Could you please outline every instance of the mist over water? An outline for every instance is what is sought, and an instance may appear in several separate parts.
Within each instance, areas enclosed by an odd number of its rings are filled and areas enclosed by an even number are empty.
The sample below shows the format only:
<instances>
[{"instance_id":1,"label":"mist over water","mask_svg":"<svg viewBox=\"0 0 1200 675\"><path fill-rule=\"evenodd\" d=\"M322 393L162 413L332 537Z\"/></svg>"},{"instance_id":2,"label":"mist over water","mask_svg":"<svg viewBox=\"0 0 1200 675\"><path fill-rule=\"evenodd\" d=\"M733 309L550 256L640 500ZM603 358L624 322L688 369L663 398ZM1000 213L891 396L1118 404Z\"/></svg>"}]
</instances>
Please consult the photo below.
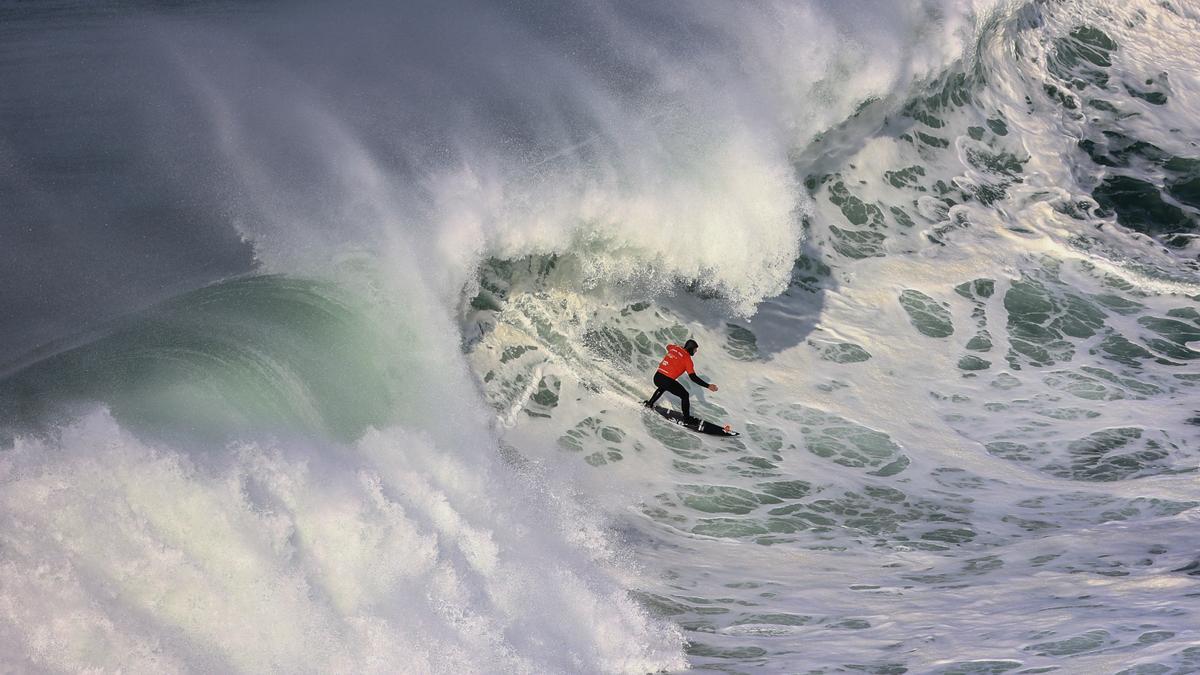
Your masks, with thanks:
<instances>
[{"instance_id":1,"label":"mist over water","mask_svg":"<svg viewBox=\"0 0 1200 675\"><path fill-rule=\"evenodd\" d=\"M426 271L442 293L457 294L484 254L507 256L601 240L668 275L701 276L750 311L754 299L779 290L799 241L796 212L804 206L791 165L794 152L871 97L904 96L908 86L961 54L974 29L969 15L922 2L863 9L842 3L750 7L526 4L378 2L333 9L305 3L189 4L154 12L137 3L80 6L64 3L6 10L6 198L16 234L28 239L9 265L13 287L51 292L11 294L17 318L35 322L63 312L61 323L31 337L17 324L11 351L67 333L80 292L123 309L248 267L243 239L263 263L278 259L280 268L327 267L330 253L395 243L437 256L445 271ZM103 282L89 290L55 272L66 256ZM686 226L698 247L672 257L669 231ZM608 261L607 275L630 276L643 266ZM132 252L142 265L115 262ZM937 33L927 46L912 40ZM734 217L747 226L723 228Z\"/></svg>"},{"instance_id":2,"label":"mist over water","mask_svg":"<svg viewBox=\"0 0 1200 675\"><path fill-rule=\"evenodd\" d=\"M739 672L1188 672L1200 666L1196 632L1200 293L1196 254L1200 46L1194 9L1167 3L498 3L452 2L87 4L61 2L0 8L0 546L0 662L15 671L639 672L717 669ZM741 430L741 438L715 441L681 430L638 408L665 345L691 337L702 344L697 371L722 389L692 394L696 414Z\"/></svg>"}]
</instances>

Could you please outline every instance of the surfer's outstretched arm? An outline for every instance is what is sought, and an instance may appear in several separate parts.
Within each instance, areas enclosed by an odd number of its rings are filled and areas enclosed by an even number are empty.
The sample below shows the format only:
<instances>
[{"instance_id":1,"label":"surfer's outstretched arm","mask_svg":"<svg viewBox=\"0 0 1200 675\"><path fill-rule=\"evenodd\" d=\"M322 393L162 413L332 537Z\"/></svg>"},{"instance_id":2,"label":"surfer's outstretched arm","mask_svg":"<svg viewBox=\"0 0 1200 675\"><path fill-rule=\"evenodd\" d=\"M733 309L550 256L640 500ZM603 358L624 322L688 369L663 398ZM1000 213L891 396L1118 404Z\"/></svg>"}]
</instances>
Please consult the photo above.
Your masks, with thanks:
<instances>
[{"instance_id":1,"label":"surfer's outstretched arm","mask_svg":"<svg viewBox=\"0 0 1200 675\"><path fill-rule=\"evenodd\" d=\"M711 391L717 391L717 387L715 384L711 384L705 381L693 372L688 373L690 379L695 383Z\"/></svg>"}]
</instances>

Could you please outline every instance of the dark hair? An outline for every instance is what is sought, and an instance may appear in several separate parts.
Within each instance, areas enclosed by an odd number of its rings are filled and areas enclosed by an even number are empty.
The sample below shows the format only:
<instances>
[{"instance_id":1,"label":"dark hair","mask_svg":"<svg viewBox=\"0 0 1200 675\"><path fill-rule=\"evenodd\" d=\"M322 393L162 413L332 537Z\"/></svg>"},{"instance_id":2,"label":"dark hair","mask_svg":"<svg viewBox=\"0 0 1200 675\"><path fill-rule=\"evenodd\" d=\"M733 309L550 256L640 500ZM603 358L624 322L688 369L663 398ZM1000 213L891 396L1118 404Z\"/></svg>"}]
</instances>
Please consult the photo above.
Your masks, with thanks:
<instances>
[{"instance_id":1,"label":"dark hair","mask_svg":"<svg viewBox=\"0 0 1200 675\"><path fill-rule=\"evenodd\" d=\"M683 347L690 355L694 355L699 346L697 342L693 339L688 339L685 343Z\"/></svg>"}]
</instances>

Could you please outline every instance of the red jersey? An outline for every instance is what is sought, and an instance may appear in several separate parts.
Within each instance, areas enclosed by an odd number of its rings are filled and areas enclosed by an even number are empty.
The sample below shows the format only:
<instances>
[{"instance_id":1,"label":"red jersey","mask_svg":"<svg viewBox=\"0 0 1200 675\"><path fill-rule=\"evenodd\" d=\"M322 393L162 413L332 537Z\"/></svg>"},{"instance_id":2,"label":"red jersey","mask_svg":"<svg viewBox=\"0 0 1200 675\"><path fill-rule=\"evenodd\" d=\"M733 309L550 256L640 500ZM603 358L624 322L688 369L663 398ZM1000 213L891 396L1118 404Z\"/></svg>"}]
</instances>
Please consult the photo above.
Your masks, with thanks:
<instances>
[{"instance_id":1,"label":"red jersey","mask_svg":"<svg viewBox=\"0 0 1200 675\"><path fill-rule=\"evenodd\" d=\"M660 363L657 371L672 379L676 379L685 372L689 374L694 374L694 366L691 357L685 349L675 344L671 344L667 346L667 354Z\"/></svg>"}]
</instances>

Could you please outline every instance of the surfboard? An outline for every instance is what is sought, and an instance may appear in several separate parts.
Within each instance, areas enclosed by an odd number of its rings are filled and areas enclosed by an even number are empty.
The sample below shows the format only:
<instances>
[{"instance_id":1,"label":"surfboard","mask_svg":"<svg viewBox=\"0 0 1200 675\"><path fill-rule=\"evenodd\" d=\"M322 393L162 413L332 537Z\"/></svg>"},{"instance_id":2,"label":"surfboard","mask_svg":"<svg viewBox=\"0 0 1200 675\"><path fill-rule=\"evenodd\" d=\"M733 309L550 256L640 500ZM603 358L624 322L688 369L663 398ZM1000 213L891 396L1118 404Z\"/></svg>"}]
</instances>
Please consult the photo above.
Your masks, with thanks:
<instances>
[{"instance_id":1,"label":"surfboard","mask_svg":"<svg viewBox=\"0 0 1200 675\"><path fill-rule=\"evenodd\" d=\"M709 435L725 437L735 437L740 435L739 432L732 431L728 425L719 425L715 423L703 420L699 420L699 424L689 424L685 422L681 412L669 409L660 406L656 406L652 409L663 417L672 422L692 431Z\"/></svg>"}]
</instances>

